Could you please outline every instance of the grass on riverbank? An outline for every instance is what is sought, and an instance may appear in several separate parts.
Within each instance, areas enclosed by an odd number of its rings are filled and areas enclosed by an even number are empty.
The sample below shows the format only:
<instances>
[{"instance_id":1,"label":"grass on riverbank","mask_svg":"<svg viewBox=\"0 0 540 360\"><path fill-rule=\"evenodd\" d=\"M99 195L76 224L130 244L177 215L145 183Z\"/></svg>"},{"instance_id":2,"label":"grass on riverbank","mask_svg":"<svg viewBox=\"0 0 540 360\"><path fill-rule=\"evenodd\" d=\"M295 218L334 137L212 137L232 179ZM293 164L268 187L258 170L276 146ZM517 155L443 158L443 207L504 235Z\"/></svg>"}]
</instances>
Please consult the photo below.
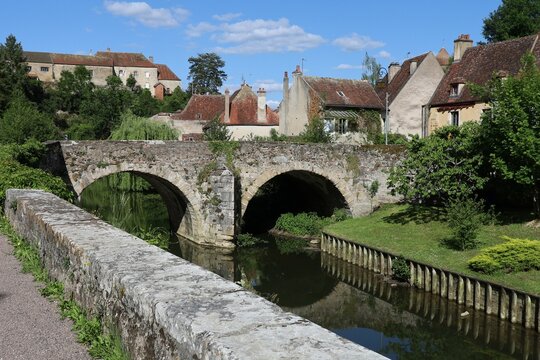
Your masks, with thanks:
<instances>
[{"instance_id":1,"label":"grass on riverbank","mask_svg":"<svg viewBox=\"0 0 540 360\"><path fill-rule=\"evenodd\" d=\"M366 217L351 219L327 226L324 230L333 235L370 246L398 255L437 267L487 280L530 293L540 295L540 270L506 274L498 273L491 275L480 274L469 269L467 265L468 260L479 253L481 249L503 243L502 236L540 240L540 229L525 226L525 219L516 216L506 215L500 215L500 224L482 226L478 238L481 244L477 249L460 251L450 249L442 244L450 235L450 231L444 220L444 211L437 209L404 205L385 205L377 211Z\"/></svg>"},{"instance_id":2,"label":"grass on riverbank","mask_svg":"<svg viewBox=\"0 0 540 360\"><path fill-rule=\"evenodd\" d=\"M86 345L89 353L92 357L105 360L125 360L129 359L127 353L123 350L120 337L113 332L105 334L101 320L96 317L91 317L73 300L65 298L63 284L50 278L42 264L37 249L31 245L17 234L3 215L0 215L0 233L6 235L14 248L14 255L21 263L23 272L30 273L34 276L35 281L42 283L45 286L40 290L41 295L57 303L61 311L62 316L73 320L73 326L72 330L76 333L78 341Z\"/></svg>"}]
</instances>

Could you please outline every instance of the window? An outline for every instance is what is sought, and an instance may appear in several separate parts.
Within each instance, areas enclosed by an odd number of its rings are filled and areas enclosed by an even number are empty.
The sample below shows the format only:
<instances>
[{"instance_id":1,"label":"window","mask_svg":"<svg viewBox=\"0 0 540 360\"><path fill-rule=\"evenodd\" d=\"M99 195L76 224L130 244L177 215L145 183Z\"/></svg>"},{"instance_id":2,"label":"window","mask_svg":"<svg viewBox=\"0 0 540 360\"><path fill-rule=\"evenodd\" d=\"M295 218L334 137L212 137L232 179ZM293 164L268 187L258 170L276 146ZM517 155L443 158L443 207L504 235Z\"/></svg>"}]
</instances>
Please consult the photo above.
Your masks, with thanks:
<instances>
[{"instance_id":1,"label":"window","mask_svg":"<svg viewBox=\"0 0 540 360\"><path fill-rule=\"evenodd\" d=\"M150 88L150 85L147 81L145 84L145 88L148 89Z\"/></svg>"},{"instance_id":2,"label":"window","mask_svg":"<svg viewBox=\"0 0 540 360\"><path fill-rule=\"evenodd\" d=\"M195 116L196 119L201 119L202 118L202 114L201 113L197 113Z\"/></svg>"},{"instance_id":3,"label":"window","mask_svg":"<svg viewBox=\"0 0 540 360\"><path fill-rule=\"evenodd\" d=\"M31 66L27 66L26 69L27 72L31 72L32 68Z\"/></svg>"},{"instance_id":4,"label":"window","mask_svg":"<svg viewBox=\"0 0 540 360\"><path fill-rule=\"evenodd\" d=\"M337 94L341 97L345 97L345 94L341 91L337 91Z\"/></svg>"},{"instance_id":5,"label":"window","mask_svg":"<svg viewBox=\"0 0 540 360\"><path fill-rule=\"evenodd\" d=\"M459 92L459 84L452 84L451 86L450 95L451 97L455 97L458 96Z\"/></svg>"},{"instance_id":6,"label":"window","mask_svg":"<svg viewBox=\"0 0 540 360\"><path fill-rule=\"evenodd\" d=\"M120 77L124 77L125 75L125 70L120 69L118 73Z\"/></svg>"},{"instance_id":7,"label":"window","mask_svg":"<svg viewBox=\"0 0 540 360\"><path fill-rule=\"evenodd\" d=\"M136 77L138 76L138 71L134 70L136 71L133 71L133 76Z\"/></svg>"},{"instance_id":8,"label":"window","mask_svg":"<svg viewBox=\"0 0 540 360\"><path fill-rule=\"evenodd\" d=\"M48 72L49 71L49 67L42 67L40 68L41 72Z\"/></svg>"},{"instance_id":9,"label":"window","mask_svg":"<svg viewBox=\"0 0 540 360\"><path fill-rule=\"evenodd\" d=\"M150 74L147 70L145 73L145 77L148 78L150 77Z\"/></svg>"},{"instance_id":10,"label":"window","mask_svg":"<svg viewBox=\"0 0 540 360\"><path fill-rule=\"evenodd\" d=\"M335 131L340 134L345 134L348 130L348 121L345 119L338 119L336 120Z\"/></svg>"},{"instance_id":11,"label":"window","mask_svg":"<svg viewBox=\"0 0 540 360\"><path fill-rule=\"evenodd\" d=\"M459 126L459 111L453 111L449 114L451 115L451 120L450 124L455 126Z\"/></svg>"}]
</instances>

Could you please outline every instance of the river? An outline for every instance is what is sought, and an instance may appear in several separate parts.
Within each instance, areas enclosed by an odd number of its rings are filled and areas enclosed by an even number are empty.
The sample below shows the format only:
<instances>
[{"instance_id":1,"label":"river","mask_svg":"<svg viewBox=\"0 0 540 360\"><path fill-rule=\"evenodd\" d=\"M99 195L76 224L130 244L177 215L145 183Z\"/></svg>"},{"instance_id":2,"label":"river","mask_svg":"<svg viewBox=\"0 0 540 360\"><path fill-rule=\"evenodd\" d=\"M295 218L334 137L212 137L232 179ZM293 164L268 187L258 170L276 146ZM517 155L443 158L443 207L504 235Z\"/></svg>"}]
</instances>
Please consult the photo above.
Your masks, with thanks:
<instances>
[{"instance_id":1,"label":"river","mask_svg":"<svg viewBox=\"0 0 540 360\"><path fill-rule=\"evenodd\" d=\"M455 303L410 287L391 285L379 275L345 262L295 241L282 238L268 237L268 244L262 247L245 249L240 247L231 253L202 247L187 240L171 235L168 251L218 274L275 303L284 309L308 319L350 340L380 353L392 359L497 359L501 358L540 359L540 335L536 332L464 307ZM81 206L105 220L130 232L136 232L141 229L169 227L167 211L159 195L151 192L123 192L110 190L107 179L101 179L87 188L81 198ZM465 319L459 315L466 310L471 314Z\"/></svg>"}]
</instances>

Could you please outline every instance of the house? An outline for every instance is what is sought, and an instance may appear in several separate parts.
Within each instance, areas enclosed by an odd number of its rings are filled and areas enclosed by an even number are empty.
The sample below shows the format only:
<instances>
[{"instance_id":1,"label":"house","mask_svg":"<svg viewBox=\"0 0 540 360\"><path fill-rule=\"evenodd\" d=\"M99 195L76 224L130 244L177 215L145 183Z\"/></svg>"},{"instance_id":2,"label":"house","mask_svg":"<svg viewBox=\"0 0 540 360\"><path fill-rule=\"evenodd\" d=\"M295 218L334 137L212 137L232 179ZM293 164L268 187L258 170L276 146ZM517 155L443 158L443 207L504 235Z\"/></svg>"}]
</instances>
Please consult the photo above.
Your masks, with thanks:
<instances>
[{"instance_id":1,"label":"house","mask_svg":"<svg viewBox=\"0 0 540 360\"><path fill-rule=\"evenodd\" d=\"M170 95L177 88L181 88L181 80L176 75L167 65L163 64L154 64L157 66L158 76L158 83L154 85L155 91L155 97L163 101L164 95Z\"/></svg>"},{"instance_id":2,"label":"house","mask_svg":"<svg viewBox=\"0 0 540 360\"><path fill-rule=\"evenodd\" d=\"M181 86L180 80L166 65L154 64L152 56L148 59L142 54L113 52L109 51L99 51L94 55L80 55L25 51L24 55L26 58L29 75L47 83L54 83L60 79L62 70L72 71L79 65L85 66L91 73L93 83L98 86L105 86L107 77L113 75L119 76L125 84L128 77L132 74L140 86L149 89L155 96L155 86L161 82L163 89L163 95L169 94L177 87Z\"/></svg>"},{"instance_id":3,"label":"house","mask_svg":"<svg viewBox=\"0 0 540 360\"><path fill-rule=\"evenodd\" d=\"M438 87L429 103L428 131L431 133L441 127L449 125L458 125L468 121L480 121L482 113L488 109L489 105L473 93L467 84L471 83L483 85L494 77L504 77L517 74L521 65L521 59L524 54L531 51L540 61L540 53L539 34L505 41L472 47L472 41L468 35L460 35L454 42L454 60Z\"/></svg>"},{"instance_id":4,"label":"house","mask_svg":"<svg viewBox=\"0 0 540 360\"><path fill-rule=\"evenodd\" d=\"M224 95L209 95L193 94L184 110L171 115L170 120L171 124L182 133L184 137L195 139L203 133L203 129L207 122L217 118L223 123L227 125L232 137L238 139L254 136L269 136L271 129L278 130L279 116L266 105L266 90L260 89L255 94L250 86L244 83L240 88L231 95L228 89Z\"/></svg>"},{"instance_id":5,"label":"house","mask_svg":"<svg viewBox=\"0 0 540 360\"><path fill-rule=\"evenodd\" d=\"M332 132L342 134L369 126L362 116L363 110L374 110L380 113L384 107L372 86L368 82L361 80L344 79L304 76L299 65L293 73L293 85L289 88L289 76L285 71L283 83L283 99L279 108L279 132L289 136L298 134L304 131L305 127L313 118L318 117L324 119L326 127Z\"/></svg>"},{"instance_id":6,"label":"house","mask_svg":"<svg viewBox=\"0 0 540 360\"><path fill-rule=\"evenodd\" d=\"M376 86L377 93L383 104L388 105L388 132L397 134L426 136L428 130L424 120L425 104L428 103L444 75L443 64L448 61L448 53L442 48L437 56L430 52L405 60L402 64L394 63L389 64L387 75ZM386 114L382 117L386 123Z\"/></svg>"}]
</instances>

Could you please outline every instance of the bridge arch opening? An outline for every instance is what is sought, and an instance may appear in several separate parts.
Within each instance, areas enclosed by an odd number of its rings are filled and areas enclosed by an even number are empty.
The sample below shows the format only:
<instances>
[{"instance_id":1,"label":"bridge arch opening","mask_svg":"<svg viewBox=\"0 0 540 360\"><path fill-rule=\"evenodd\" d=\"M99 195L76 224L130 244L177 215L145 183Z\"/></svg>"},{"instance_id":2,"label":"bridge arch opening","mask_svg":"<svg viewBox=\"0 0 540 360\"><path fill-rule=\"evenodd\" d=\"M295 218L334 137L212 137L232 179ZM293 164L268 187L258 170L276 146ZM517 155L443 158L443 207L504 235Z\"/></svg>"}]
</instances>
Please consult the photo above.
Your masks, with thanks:
<instances>
[{"instance_id":1,"label":"bridge arch opening","mask_svg":"<svg viewBox=\"0 0 540 360\"><path fill-rule=\"evenodd\" d=\"M255 195L250 199L242 218L242 232L257 234L263 233L273 228L280 215L289 212L295 214L303 212L314 212L321 216L331 216L336 209L345 209L349 212L349 206L343 194L331 180L324 176L308 170L292 170L276 175L259 187Z\"/></svg>"},{"instance_id":2,"label":"bridge arch opening","mask_svg":"<svg viewBox=\"0 0 540 360\"><path fill-rule=\"evenodd\" d=\"M138 171L122 171L111 173L92 180L80 193L81 204L89 210L97 210L104 218L111 217L117 222L126 222L125 227L130 228L137 226L137 214L133 219L129 219L129 212L146 211L150 213L145 216L154 218L146 219L148 223L140 224L166 228L172 232L177 233L188 238L193 238L197 227L195 224L197 220L193 207L186 195L176 186L168 180L156 175ZM129 186L136 186L138 191L129 191ZM119 174L131 175L131 177L123 177ZM104 202L108 205L103 206ZM153 197L148 195L157 195Z\"/></svg>"}]
</instances>

